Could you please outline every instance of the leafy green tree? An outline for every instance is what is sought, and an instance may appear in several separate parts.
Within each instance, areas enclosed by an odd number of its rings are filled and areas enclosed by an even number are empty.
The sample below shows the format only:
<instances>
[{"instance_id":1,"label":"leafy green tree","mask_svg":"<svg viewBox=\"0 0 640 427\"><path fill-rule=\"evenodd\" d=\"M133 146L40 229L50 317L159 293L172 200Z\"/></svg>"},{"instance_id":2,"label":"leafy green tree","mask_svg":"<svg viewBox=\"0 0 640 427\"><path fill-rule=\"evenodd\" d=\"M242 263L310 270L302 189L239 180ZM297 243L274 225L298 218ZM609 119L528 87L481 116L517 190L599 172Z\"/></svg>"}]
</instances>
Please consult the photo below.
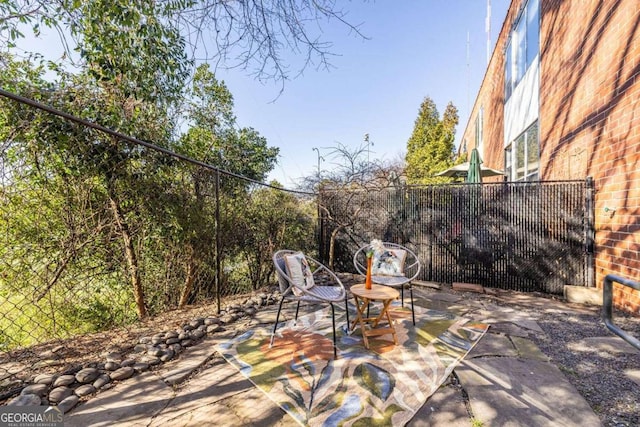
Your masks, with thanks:
<instances>
[{"instance_id":1,"label":"leafy green tree","mask_svg":"<svg viewBox=\"0 0 640 427\"><path fill-rule=\"evenodd\" d=\"M224 83L217 80L205 63L197 68L185 108L190 127L181 137L175 147L178 152L237 175L241 175L253 180L262 181L273 167L277 158L278 148L268 147L266 139L250 128L237 129L236 118L233 112L233 97ZM213 212L209 207L211 203L210 195L214 193L215 176L209 171L188 167L185 171L188 175L190 203L178 202L177 206L189 206L183 210L191 211L187 216L177 211L182 237L182 243L191 255L183 264L188 272L178 305L182 306L189 301L195 289L195 271L204 271L210 259L211 249L215 240L215 228L207 227L206 223L215 224L216 219ZM249 198L247 191L252 182L231 177L221 174L221 196L220 203L225 205L224 213L225 229L237 230L236 219L242 217L242 212L236 212ZM221 258L235 256L231 249L236 247L237 233L223 234L224 239L217 253ZM212 281L201 281L203 287ZM238 198L240 203L234 203L233 198Z\"/></svg>"},{"instance_id":2,"label":"leafy green tree","mask_svg":"<svg viewBox=\"0 0 640 427\"><path fill-rule=\"evenodd\" d=\"M252 290L267 285L274 272L273 263L271 257L276 250L284 248L293 248L308 252L314 247L314 226L317 220L315 212L317 206L310 200L304 200L290 193L272 188L261 188L250 192L249 198L244 200L238 213L237 218L235 243L243 265L246 265L249 280ZM281 187L279 183L272 181L271 186Z\"/></svg>"},{"instance_id":3,"label":"leafy green tree","mask_svg":"<svg viewBox=\"0 0 640 427\"><path fill-rule=\"evenodd\" d=\"M185 52L191 60L199 59L227 67L241 68L263 80L274 80L283 83L292 75L300 75L307 66L330 68L333 44L323 35L322 25L331 21L341 24L352 35L366 39L357 26L347 21L347 12L339 8L334 0L297 0L284 2L280 0L255 0L230 2L217 0L82 0L24 0L14 1L0 0L0 48L19 45L24 32L30 25L34 34L40 34L42 27L56 28L64 44L72 49L77 45L83 44L82 56L88 60L96 77L110 79L116 74L135 72L136 65L146 65L136 60L129 63L109 46L136 46L142 51L155 51L155 69L168 70L181 66ZM100 33L113 38L114 43L105 45L82 41L85 36ZM157 74L158 80L164 80L157 90L167 90L176 83L171 81L172 71L165 75ZM284 53L297 55L295 68L285 58ZM144 81L153 84L153 75L149 74ZM146 44L148 40L160 40L164 43ZM176 50L176 43L182 44L182 52ZM68 47L67 59L73 56ZM69 29L71 40L66 40ZM129 87L134 93L139 88Z\"/></svg>"},{"instance_id":4,"label":"leafy green tree","mask_svg":"<svg viewBox=\"0 0 640 427\"><path fill-rule=\"evenodd\" d=\"M429 97L425 97L420 107L414 126L413 132L407 143L406 166L405 173L410 184L429 184L447 182L449 178L435 177L434 175L452 166L455 135L455 128L458 123L458 111L452 103L448 104L441 120L434 102Z\"/></svg>"},{"instance_id":5,"label":"leafy green tree","mask_svg":"<svg viewBox=\"0 0 640 427\"><path fill-rule=\"evenodd\" d=\"M187 77L190 64L185 51L185 41L178 29L168 19L172 13L179 11L180 2L160 2L145 0L102 0L63 2L70 14L70 30L77 43L77 49L90 75L98 82L107 82L109 86L118 88L124 99L132 99L149 102L170 102L180 98L184 82Z\"/></svg>"}]
</instances>

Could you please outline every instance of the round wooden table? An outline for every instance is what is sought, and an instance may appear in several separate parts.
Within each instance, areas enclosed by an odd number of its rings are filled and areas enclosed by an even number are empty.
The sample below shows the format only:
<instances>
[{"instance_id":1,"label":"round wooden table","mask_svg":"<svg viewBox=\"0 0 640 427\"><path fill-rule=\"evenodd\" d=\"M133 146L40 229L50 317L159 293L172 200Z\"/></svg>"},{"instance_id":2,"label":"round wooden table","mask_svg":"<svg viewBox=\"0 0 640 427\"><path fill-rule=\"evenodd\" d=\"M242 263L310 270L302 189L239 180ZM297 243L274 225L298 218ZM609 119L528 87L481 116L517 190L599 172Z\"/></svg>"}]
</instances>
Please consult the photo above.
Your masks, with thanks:
<instances>
[{"instance_id":1,"label":"round wooden table","mask_svg":"<svg viewBox=\"0 0 640 427\"><path fill-rule=\"evenodd\" d=\"M399 293L396 289L386 286L373 284L370 290L365 289L365 284L359 284L351 287L350 290L354 298L357 311L357 318L352 322L351 329L352 332L358 323L361 328L364 344L368 350L369 346L367 337L372 336L377 336L389 334L393 335L394 344L397 344L397 338L393 320L388 310L392 301L399 298ZM377 317L366 317L365 312L370 302L382 301L382 308ZM384 317L389 324L382 327L378 327L380 322ZM372 324L368 329L365 324Z\"/></svg>"}]
</instances>

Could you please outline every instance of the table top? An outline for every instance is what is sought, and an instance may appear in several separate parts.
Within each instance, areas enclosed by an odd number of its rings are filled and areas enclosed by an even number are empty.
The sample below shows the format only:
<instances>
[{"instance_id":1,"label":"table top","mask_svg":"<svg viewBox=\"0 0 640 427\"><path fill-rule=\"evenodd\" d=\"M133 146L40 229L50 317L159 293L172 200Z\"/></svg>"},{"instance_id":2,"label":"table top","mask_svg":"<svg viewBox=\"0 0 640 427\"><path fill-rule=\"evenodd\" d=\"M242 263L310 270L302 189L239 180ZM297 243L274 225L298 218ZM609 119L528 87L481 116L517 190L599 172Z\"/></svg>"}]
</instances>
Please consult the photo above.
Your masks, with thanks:
<instances>
[{"instance_id":1,"label":"table top","mask_svg":"<svg viewBox=\"0 0 640 427\"><path fill-rule=\"evenodd\" d=\"M366 298L370 300L388 300L395 299L399 298L399 292L395 289L387 286L372 284L372 288L369 290L365 289L365 284L357 284L350 288L351 293L357 296L362 298Z\"/></svg>"}]
</instances>

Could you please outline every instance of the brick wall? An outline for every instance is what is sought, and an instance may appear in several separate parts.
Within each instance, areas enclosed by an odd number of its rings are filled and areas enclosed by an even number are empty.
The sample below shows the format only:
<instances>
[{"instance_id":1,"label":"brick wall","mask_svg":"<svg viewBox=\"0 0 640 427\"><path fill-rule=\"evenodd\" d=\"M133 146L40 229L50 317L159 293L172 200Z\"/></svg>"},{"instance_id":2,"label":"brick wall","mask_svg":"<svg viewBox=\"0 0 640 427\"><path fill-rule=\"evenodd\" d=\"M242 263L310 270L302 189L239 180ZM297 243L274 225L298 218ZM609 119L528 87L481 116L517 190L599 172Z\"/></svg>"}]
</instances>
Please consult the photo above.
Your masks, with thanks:
<instances>
[{"instance_id":1,"label":"brick wall","mask_svg":"<svg viewBox=\"0 0 640 427\"><path fill-rule=\"evenodd\" d=\"M540 170L542 180L553 180L594 178L596 189L595 217L596 225L596 285L601 288L604 275L614 273L640 282L640 8L637 0L540 0L541 27L540 32ZM485 165L503 169L503 89L504 49L511 26L520 8L521 0L514 0L497 42L497 46L464 135L472 148L475 115L482 104L485 110ZM617 288L614 301L618 306L640 314L640 292Z\"/></svg>"}]
</instances>

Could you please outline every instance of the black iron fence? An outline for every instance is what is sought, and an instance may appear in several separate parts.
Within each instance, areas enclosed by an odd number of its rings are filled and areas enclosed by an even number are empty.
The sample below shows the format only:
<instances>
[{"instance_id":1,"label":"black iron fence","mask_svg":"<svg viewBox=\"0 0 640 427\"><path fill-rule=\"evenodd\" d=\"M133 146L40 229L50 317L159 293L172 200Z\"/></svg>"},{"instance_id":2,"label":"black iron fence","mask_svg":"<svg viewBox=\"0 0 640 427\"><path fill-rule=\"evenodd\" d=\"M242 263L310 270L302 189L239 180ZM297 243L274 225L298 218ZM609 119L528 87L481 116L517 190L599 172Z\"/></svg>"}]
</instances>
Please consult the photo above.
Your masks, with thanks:
<instances>
[{"instance_id":1,"label":"black iron fence","mask_svg":"<svg viewBox=\"0 0 640 427\"><path fill-rule=\"evenodd\" d=\"M370 190L337 191L325 189L319 195L320 221L320 250L323 261L331 263L336 270L353 271L352 257L359 245L377 239L405 244L417 253L423 266L419 279L446 283L469 282L504 289L562 294L564 285L593 286L593 183L589 181L456 184L419 187L407 186Z\"/></svg>"}]
</instances>

